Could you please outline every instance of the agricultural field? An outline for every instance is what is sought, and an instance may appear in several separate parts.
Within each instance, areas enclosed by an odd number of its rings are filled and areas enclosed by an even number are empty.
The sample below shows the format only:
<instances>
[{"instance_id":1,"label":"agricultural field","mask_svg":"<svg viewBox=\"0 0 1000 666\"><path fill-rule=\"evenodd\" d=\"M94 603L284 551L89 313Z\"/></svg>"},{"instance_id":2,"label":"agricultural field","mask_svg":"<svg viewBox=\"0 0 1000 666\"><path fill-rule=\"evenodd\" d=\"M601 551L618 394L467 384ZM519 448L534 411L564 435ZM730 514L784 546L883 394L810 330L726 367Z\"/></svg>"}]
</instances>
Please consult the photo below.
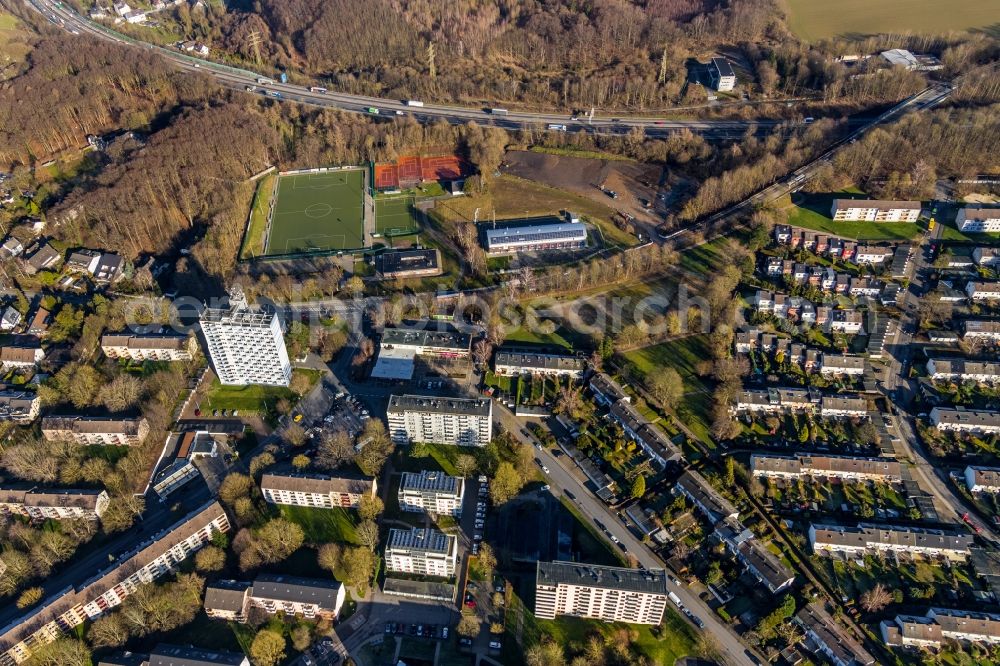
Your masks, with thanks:
<instances>
[{"instance_id":1,"label":"agricultural field","mask_svg":"<svg viewBox=\"0 0 1000 666\"><path fill-rule=\"evenodd\" d=\"M6 12L0 11L0 82L14 76L18 69L18 65L23 61L31 49L24 39L25 33L19 29L19 22L14 16Z\"/></svg>"},{"instance_id":2,"label":"agricultural field","mask_svg":"<svg viewBox=\"0 0 1000 666\"><path fill-rule=\"evenodd\" d=\"M802 39L813 42L839 36L858 36L879 33L910 33L941 34L949 31L985 29L996 24L1000 18L995 4L976 0L954 0L948 3L937 0L887 0L875 3L864 0L845 0L835 3L818 0L786 0L789 27Z\"/></svg>"}]
</instances>

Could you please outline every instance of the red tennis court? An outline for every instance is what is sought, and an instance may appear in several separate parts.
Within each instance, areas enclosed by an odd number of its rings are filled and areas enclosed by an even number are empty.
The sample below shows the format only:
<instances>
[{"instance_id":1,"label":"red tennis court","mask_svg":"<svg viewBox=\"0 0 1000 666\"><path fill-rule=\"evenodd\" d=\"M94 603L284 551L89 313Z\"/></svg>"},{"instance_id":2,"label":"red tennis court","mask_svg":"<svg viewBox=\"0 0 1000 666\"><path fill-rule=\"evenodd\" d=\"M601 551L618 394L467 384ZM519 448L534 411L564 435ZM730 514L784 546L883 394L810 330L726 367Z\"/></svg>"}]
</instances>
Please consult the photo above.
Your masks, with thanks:
<instances>
[{"instance_id":1,"label":"red tennis court","mask_svg":"<svg viewBox=\"0 0 1000 666\"><path fill-rule=\"evenodd\" d=\"M460 178L466 171L465 164L457 155L435 155L433 156L405 156L398 158L394 164L390 162L375 164L374 169L375 188L381 190L413 188L423 182L436 181L451 181Z\"/></svg>"}]
</instances>

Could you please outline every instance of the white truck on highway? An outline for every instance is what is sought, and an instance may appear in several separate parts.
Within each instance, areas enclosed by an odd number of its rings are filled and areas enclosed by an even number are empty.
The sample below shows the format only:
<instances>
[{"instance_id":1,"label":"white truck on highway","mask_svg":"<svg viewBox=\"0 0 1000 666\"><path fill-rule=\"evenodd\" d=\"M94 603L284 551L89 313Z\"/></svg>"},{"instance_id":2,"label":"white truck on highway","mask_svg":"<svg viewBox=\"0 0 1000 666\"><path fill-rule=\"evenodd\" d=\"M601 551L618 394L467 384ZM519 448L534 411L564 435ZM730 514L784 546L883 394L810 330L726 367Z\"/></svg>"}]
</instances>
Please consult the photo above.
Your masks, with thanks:
<instances>
[{"instance_id":1,"label":"white truck on highway","mask_svg":"<svg viewBox=\"0 0 1000 666\"><path fill-rule=\"evenodd\" d=\"M273 84L276 82L272 79L271 79L264 77L258 77L256 82L260 85L268 85Z\"/></svg>"},{"instance_id":2,"label":"white truck on highway","mask_svg":"<svg viewBox=\"0 0 1000 666\"><path fill-rule=\"evenodd\" d=\"M424 106L424 102L416 100L407 100L406 99L405 104L410 107L422 107Z\"/></svg>"}]
</instances>

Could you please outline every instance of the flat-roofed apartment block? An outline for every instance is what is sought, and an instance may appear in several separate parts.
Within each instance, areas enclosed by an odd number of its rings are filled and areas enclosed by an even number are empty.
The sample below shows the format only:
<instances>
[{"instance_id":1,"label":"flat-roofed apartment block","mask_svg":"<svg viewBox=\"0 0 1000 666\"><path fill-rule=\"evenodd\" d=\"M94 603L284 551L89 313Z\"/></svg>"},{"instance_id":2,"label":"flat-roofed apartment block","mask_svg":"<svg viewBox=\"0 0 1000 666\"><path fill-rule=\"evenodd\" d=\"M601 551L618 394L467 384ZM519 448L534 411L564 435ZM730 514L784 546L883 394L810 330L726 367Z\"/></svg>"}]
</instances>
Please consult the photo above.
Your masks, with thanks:
<instances>
[{"instance_id":1,"label":"flat-roofed apartment block","mask_svg":"<svg viewBox=\"0 0 1000 666\"><path fill-rule=\"evenodd\" d=\"M482 447L486 446L492 438L492 401L487 398L463 398L408 395L391 395L388 402L387 415L389 434L398 445L415 442Z\"/></svg>"},{"instance_id":2,"label":"flat-roofed apartment block","mask_svg":"<svg viewBox=\"0 0 1000 666\"><path fill-rule=\"evenodd\" d=\"M380 342L378 358L371 374L375 379L406 380L412 379L417 358L455 360L470 358L471 336L464 333L450 331L384 328ZM424 322L421 326L436 326L436 324Z\"/></svg>"},{"instance_id":3,"label":"flat-roofed apartment block","mask_svg":"<svg viewBox=\"0 0 1000 666\"><path fill-rule=\"evenodd\" d=\"M734 90L736 83L736 75L731 65L726 58L720 57L712 57L709 67L709 72L712 85L716 91L722 92Z\"/></svg>"},{"instance_id":4,"label":"flat-roofed apartment block","mask_svg":"<svg viewBox=\"0 0 1000 666\"><path fill-rule=\"evenodd\" d=\"M968 206L959 210L956 216L956 224L961 231L966 232L1000 232L1000 208L984 208L976 206Z\"/></svg>"},{"instance_id":5,"label":"flat-roofed apartment block","mask_svg":"<svg viewBox=\"0 0 1000 666\"><path fill-rule=\"evenodd\" d=\"M667 578L664 570L641 570L617 567L609 567L570 562L537 562L536 582L535 615L541 619L553 619L558 616L570 616L636 624L657 625L661 622L667 601Z\"/></svg>"},{"instance_id":6,"label":"flat-roofed apartment block","mask_svg":"<svg viewBox=\"0 0 1000 666\"><path fill-rule=\"evenodd\" d=\"M265 500L274 504L323 508L356 508L364 495L375 497L376 483L374 478L370 479L352 476L333 476L310 473L274 472L264 474L260 482L261 490Z\"/></svg>"},{"instance_id":7,"label":"flat-roofed apartment block","mask_svg":"<svg viewBox=\"0 0 1000 666\"><path fill-rule=\"evenodd\" d=\"M513 227L503 227L487 230L485 236L486 253L493 255L508 254L526 251L541 251L545 250L583 248L587 243L587 227L578 221Z\"/></svg>"},{"instance_id":8,"label":"flat-roofed apartment block","mask_svg":"<svg viewBox=\"0 0 1000 666\"><path fill-rule=\"evenodd\" d=\"M425 277L441 275L442 271L441 266L440 253L438 249L412 249L410 250L389 251L379 254L375 259L375 266L377 275L384 279Z\"/></svg>"},{"instance_id":9,"label":"flat-roofed apartment block","mask_svg":"<svg viewBox=\"0 0 1000 666\"><path fill-rule=\"evenodd\" d=\"M438 471L424 470L418 473L404 472L399 485L398 499L401 510L412 512L423 512L460 517L464 498L465 482L463 478L450 476Z\"/></svg>"},{"instance_id":10,"label":"flat-roofed apartment block","mask_svg":"<svg viewBox=\"0 0 1000 666\"><path fill-rule=\"evenodd\" d=\"M156 646L149 656L148 666L250 666L250 662L244 654L234 652L210 650L187 646L161 644Z\"/></svg>"},{"instance_id":11,"label":"flat-roofed apartment block","mask_svg":"<svg viewBox=\"0 0 1000 666\"><path fill-rule=\"evenodd\" d=\"M620 385L604 373L598 373L591 377L589 385L599 403L609 407L608 417L620 425L627 437L636 442L653 462L662 468L669 462L680 460L682 456L681 452L659 427L647 420L631 403L631 398Z\"/></svg>"},{"instance_id":12,"label":"flat-roofed apartment block","mask_svg":"<svg viewBox=\"0 0 1000 666\"><path fill-rule=\"evenodd\" d=\"M51 416L43 417L41 427L43 436L49 441L67 441L82 445L106 445L129 446L140 444L149 432L149 425L145 418L96 417L73 415L71 416Z\"/></svg>"},{"instance_id":13,"label":"flat-roofed apartment block","mask_svg":"<svg viewBox=\"0 0 1000 666\"><path fill-rule=\"evenodd\" d=\"M686 471L678 480L674 487L674 493L683 495L714 525L728 518L738 518L738 511L734 505L711 486L707 480L699 473L695 471Z\"/></svg>"},{"instance_id":14,"label":"flat-roofed apartment block","mask_svg":"<svg viewBox=\"0 0 1000 666\"><path fill-rule=\"evenodd\" d=\"M0 421L12 421L22 423L28 423L33 421L39 416L40 402L37 393L17 390L0 390Z\"/></svg>"},{"instance_id":15,"label":"flat-roofed apartment block","mask_svg":"<svg viewBox=\"0 0 1000 666\"><path fill-rule=\"evenodd\" d=\"M887 525L878 525L862 523L856 526L845 526L813 523L809 529L809 541L814 552L836 552L848 554L857 554L865 552L891 552L930 557L946 557L950 559L963 561L968 558L973 541L972 535L941 530Z\"/></svg>"},{"instance_id":16,"label":"flat-roofed apartment block","mask_svg":"<svg viewBox=\"0 0 1000 666\"><path fill-rule=\"evenodd\" d=\"M207 616L216 619L239 622L246 622L253 585L249 582L232 580L219 580L209 583L206 587L204 601L204 608Z\"/></svg>"},{"instance_id":17,"label":"flat-roofed apartment block","mask_svg":"<svg viewBox=\"0 0 1000 666\"><path fill-rule=\"evenodd\" d=\"M858 200L853 199L834 199L831 212L831 218L838 221L906 222L917 222L922 207L919 201Z\"/></svg>"},{"instance_id":18,"label":"flat-roofed apartment block","mask_svg":"<svg viewBox=\"0 0 1000 666\"><path fill-rule=\"evenodd\" d=\"M1000 468L995 468L979 466L967 466L963 473L967 488L971 492L1000 493Z\"/></svg>"},{"instance_id":19,"label":"flat-roofed apartment block","mask_svg":"<svg viewBox=\"0 0 1000 666\"><path fill-rule=\"evenodd\" d=\"M97 662L97 666L149 666L149 658L148 654L140 654L127 651L125 652L112 654L103 657Z\"/></svg>"},{"instance_id":20,"label":"flat-roofed apartment block","mask_svg":"<svg viewBox=\"0 0 1000 666\"><path fill-rule=\"evenodd\" d=\"M946 380L973 381L987 383L993 383L1000 380L1000 363L992 362L973 361L957 358L950 359L932 358L927 361L927 371L930 378L936 381Z\"/></svg>"},{"instance_id":21,"label":"flat-roofed apartment block","mask_svg":"<svg viewBox=\"0 0 1000 666\"><path fill-rule=\"evenodd\" d=\"M956 641L962 643L984 643L993 644L1000 643L1000 614L931 607L924 616L898 615L892 620L883 621L880 625L881 636L886 645L892 646L926 648L939 648L947 641Z\"/></svg>"},{"instance_id":22,"label":"flat-roofed apartment block","mask_svg":"<svg viewBox=\"0 0 1000 666\"><path fill-rule=\"evenodd\" d=\"M966 320L964 323L964 332L963 339L978 340L976 339L995 340L1000 340L1000 321L990 320Z\"/></svg>"},{"instance_id":23,"label":"flat-roofed apartment block","mask_svg":"<svg viewBox=\"0 0 1000 666\"><path fill-rule=\"evenodd\" d=\"M834 620L832 616L822 607L821 603L811 602L798 611L794 617L795 622L801 627L809 641L809 645L822 654L835 666L871 666L876 663L875 658L863 648L861 644Z\"/></svg>"},{"instance_id":24,"label":"flat-roofed apartment block","mask_svg":"<svg viewBox=\"0 0 1000 666\"><path fill-rule=\"evenodd\" d=\"M231 528L225 512L218 502L213 501L136 546L133 550L122 555L106 569L78 585L69 587L52 595L27 614L15 620L0 630L0 666L8 666L25 662L38 647L50 643L67 631L96 618L119 605L141 585L152 582L176 569L177 565L210 541L214 533L227 531Z\"/></svg>"},{"instance_id":25,"label":"flat-roofed apartment block","mask_svg":"<svg viewBox=\"0 0 1000 666\"><path fill-rule=\"evenodd\" d=\"M270 614L281 612L287 615L298 615L308 619L319 618L333 620L338 616L346 597L346 590L341 582L330 579L314 579L283 575L268 575L262 574L257 576L250 592L250 602L252 607L259 608Z\"/></svg>"},{"instance_id":26,"label":"flat-roofed apartment block","mask_svg":"<svg viewBox=\"0 0 1000 666\"><path fill-rule=\"evenodd\" d=\"M21 515L36 520L54 519L59 520L80 518L90 520L97 520L103 514L109 503L108 493L103 490L75 489L54 489L36 488L26 489L0 488L0 511L8 515Z\"/></svg>"},{"instance_id":27,"label":"flat-roofed apartment block","mask_svg":"<svg viewBox=\"0 0 1000 666\"><path fill-rule=\"evenodd\" d=\"M958 408L948 408L934 407L930 413L930 423L940 430L945 431L982 433L995 433L1000 432L1000 412L983 410L969 410Z\"/></svg>"},{"instance_id":28,"label":"flat-roofed apartment block","mask_svg":"<svg viewBox=\"0 0 1000 666\"><path fill-rule=\"evenodd\" d=\"M35 366L45 358L45 353L41 347L19 346L5 346L0 349L0 365L6 368L22 368Z\"/></svg>"},{"instance_id":29,"label":"flat-roofed apartment block","mask_svg":"<svg viewBox=\"0 0 1000 666\"><path fill-rule=\"evenodd\" d=\"M759 477L797 479L806 476L821 478L857 481L878 481L890 483L901 483L901 463L889 458L818 455L799 453L788 456L755 453L751 455L751 469L754 476Z\"/></svg>"},{"instance_id":30,"label":"flat-roofed apartment block","mask_svg":"<svg viewBox=\"0 0 1000 666\"><path fill-rule=\"evenodd\" d=\"M139 335L117 334L102 335L101 344L102 350L107 357L114 359L126 358L137 361L172 361L189 360L193 357L196 346L195 337L189 336L159 334Z\"/></svg>"},{"instance_id":31,"label":"flat-roofed apartment block","mask_svg":"<svg viewBox=\"0 0 1000 666\"><path fill-rule=\"evenodd\" d=\"M584 359L576 356L512 351L496 351L494 358L494 365L497 375L516 376L526 374L552 376L567 376L577 378L582 376L586 364Z\"/></svg>"},{"instance_id":32,"label":"flat-roofed apartment block","mask_svg":"<svg viewBox=\"0 0 1000 666\"><path fill-rule=\"evenodd\" d=\"M387 571L449 578L455 575L458 543L455 536L434 530L414 528L410 530L391 528L385 554Z\"/></svg>"},{"instance_id":33,"label":"flat-roofed apartment block","mask_svg":"<svg viewBox=\"0 0 1000 666\"><path fill-rule=\"evenodd\" d=\"M234 289L230 296L230 308L205 308L200 318L200 325L206 342L208 355L221 383L227 385L249 385L253 384L289 386L292 370L283 337L282 322L275 311L257 306L250 307L241 291Z\"/></svg>"}]
</instances>

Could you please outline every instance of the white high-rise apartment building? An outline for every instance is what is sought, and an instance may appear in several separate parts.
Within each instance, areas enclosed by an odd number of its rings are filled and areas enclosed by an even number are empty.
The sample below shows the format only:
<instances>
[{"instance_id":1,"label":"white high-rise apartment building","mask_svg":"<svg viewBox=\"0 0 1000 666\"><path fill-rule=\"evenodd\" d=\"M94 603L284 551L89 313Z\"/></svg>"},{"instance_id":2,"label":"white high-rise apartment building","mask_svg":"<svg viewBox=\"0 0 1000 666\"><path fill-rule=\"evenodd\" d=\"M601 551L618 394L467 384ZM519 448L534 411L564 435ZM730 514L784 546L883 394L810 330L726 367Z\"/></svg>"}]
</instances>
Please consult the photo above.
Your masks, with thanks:
<instances>
[{"instance_id":1,"label":"white high-rise apartment building","mask_svg":"<svg viewBox=\"0 0 1000 666\"><path fill-rule=\"evenodd\" d=\"M221 383L227 385L244 385L255 384L289 386L292 369L283 339L282 325L277 313L258 307L249 306L241 290L235 287L230 293L230 308L206 308L201 317L200 322L207 346L208 354Z\"/></svg>"},{"instance_id":2,"label":"white high-rise apartment building","mask_svg":"<svg viewBox=\"0 0 1000 666\"><path fill-rule=\"evenodd\" d=\"M398 445L416 442L485 447L492 438L492 401L487 398L463 398L407 395L393 395L388 399L387 418L390 436Z\"/></svg>"},{"instance_id":3,"label":"white high-rise apartment building","mask_svg":"<svg viewBox=\"0 0 1000 666\"><path fill-rule=\"evenodd\" d=\"M542 619L552 619L560 615L599 619L610 622L618 621L636 624L658 625L662 619L668 597L666 575L663 570L641 570L556 561L557 562L537 562L535 616Z\"/></svg>"}]
</instances>

